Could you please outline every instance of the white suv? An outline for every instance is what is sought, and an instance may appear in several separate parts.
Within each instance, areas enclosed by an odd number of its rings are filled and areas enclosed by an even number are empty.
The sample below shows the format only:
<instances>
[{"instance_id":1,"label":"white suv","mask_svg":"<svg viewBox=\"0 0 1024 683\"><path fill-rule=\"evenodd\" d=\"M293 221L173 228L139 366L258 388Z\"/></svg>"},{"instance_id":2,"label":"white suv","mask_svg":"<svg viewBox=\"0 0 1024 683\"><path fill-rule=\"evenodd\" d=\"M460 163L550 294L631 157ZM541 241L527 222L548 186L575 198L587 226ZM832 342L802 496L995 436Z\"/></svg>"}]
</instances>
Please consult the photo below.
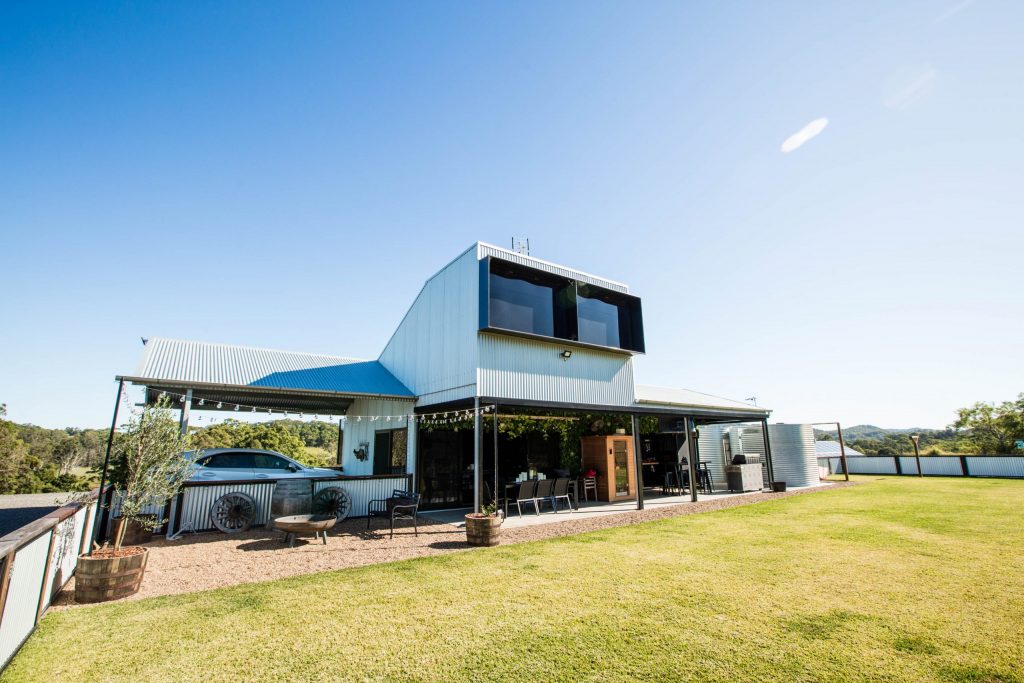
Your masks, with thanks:
<instances>
[{"instance_id":1,"label":"white suv","mask_svg":"<svg viewBox=\"0 0 1024 683\"><path fill-rule=\"evenodd\" d=\"M267 450L236 448L216 448L203 450L194 463L195 471L189 481L234 481L272 479L342 477L341 473L332 469L308 467L280 453ZM186 458L195 459L195 451L190 451L183 454Z\"/></svg>"}]
</instances>

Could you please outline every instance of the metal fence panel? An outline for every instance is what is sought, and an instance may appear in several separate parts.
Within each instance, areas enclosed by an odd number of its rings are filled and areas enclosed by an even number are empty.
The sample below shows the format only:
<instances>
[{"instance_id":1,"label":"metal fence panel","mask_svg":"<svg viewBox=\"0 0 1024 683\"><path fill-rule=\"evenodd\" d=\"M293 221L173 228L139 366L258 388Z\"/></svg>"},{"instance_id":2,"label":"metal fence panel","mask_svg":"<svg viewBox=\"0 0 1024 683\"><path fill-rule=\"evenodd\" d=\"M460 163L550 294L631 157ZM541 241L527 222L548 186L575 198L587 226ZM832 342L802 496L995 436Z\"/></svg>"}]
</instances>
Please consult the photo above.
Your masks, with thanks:
<instances>
[{"instance_id":1,"label":"metal fence panel","mask_svg":"<svg viewBox=\"0 0 1024 683\"><path fill-rule=\"evenodd\" d=\"M896 469L893 457L873 456L866 456L864 457L849 457L846 459L851 474L896 474ZM841 471L841 463L839 468Z\"/></svg>"},{"instance_id":2,"label":"metal fence panel","mask_svg":"<svg viewBox=\"0 0 1024 683\"><path fill-rule=\"evenodd\" d=\"M941 476L962 476L961 462L959 457L947 457L932 456L921 458L921 470L924 475Z\"/></svg>"},{"instance_id":3,"label":"metal fence panel","mask_svg":"<svg viewBox=\"0 0 1024 683\"><path fill-rule=\"evenodd\" d=\"M43 593L46 597L44 603L44 607L49 605L55 592L59 591L71 576L77 565L78 555L85 523L89 510L82 508L73 515L65 519L56 525L53 530L54 535L53 554L43 588Z\"/></svg>"},{"instance_id":4,"label":"metal fence panel","mask_svg":"<svg viewBox=\"0 0 1024 683\"><path fill-rule=\"evenodd\" d=\"M1013 477L1024 478L1024 457L1019 456L989 457L971 456L966 458L970 476L991 477Z\"/></svg>"},{"instance_id":5,"label":"metal fence panel","mask_svg":"<svg viewBox=\"0 0 1024 683\"><path fill-rule=\"evenodd\" d=\"M902 474L907 475L917 475L918 473L915 457L909 456L902 456L899 458Z\"/></svg>"},{"instance_id":6,"label":"metal fence panel","mask_svg":"<svg viewBox=\"0 0 1024 683\"><path fill-rule=\"evenodd\" d=\"M35 627L40 591L46 564L52 530L45 533L16 551L13 560L7 598L3 613L0 617L0 668L6 665Z\"/></svg>"},{"instance_id":7,"label":"metal fence panel","mask_svg":"<svg viewBox=\"0 0 1024 683\"><path fill-rule=\"evenodd\" d=\"M240 492L248 494L257 502L257 515L254 525L265 525L269 519L271 499L276 482L266 482L209 486L185 486L179 529L192 529L196 531L214 530L210 515L210 509L216 500L227 493Z\"/></svg>"}]
</instances>

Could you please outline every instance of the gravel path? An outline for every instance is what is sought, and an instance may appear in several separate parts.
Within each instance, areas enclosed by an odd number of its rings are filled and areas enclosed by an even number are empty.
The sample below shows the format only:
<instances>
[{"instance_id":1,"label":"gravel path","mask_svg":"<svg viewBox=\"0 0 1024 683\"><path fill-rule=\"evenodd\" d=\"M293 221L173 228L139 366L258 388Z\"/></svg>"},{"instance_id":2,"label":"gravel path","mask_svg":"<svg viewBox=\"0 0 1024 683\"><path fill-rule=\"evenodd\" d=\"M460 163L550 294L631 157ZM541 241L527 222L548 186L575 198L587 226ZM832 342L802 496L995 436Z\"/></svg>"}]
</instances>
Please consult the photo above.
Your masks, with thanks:
<instances>
[{"instance_id":1,"label":"gravel path","mask_svg":"<svg viewBox=\"0 0 1024 683\"><path fill-rule=\"evenodd\" d=\"M294 549L282 544L282 534L264 529L228 536L218 533L202 533L169 543L162 537L147 545L151 550L141 591L127 600L191 592L332 570L468 550L464 529L449 524L421 518L418 538L404 525L390 540L381 520L375 520L367 532L365 519L350 520L339 525L330 533L328 545L299 538ZM729 497L584 519L569 519L561 522L503 530L502 546L679 516L706 512L798 495L806 495L833 490L854 484L837 483L832 486L790 491L783 494L766 493ZM73 580L55 602L54 608L73 606Z\"/></svg>"}]
</instances>

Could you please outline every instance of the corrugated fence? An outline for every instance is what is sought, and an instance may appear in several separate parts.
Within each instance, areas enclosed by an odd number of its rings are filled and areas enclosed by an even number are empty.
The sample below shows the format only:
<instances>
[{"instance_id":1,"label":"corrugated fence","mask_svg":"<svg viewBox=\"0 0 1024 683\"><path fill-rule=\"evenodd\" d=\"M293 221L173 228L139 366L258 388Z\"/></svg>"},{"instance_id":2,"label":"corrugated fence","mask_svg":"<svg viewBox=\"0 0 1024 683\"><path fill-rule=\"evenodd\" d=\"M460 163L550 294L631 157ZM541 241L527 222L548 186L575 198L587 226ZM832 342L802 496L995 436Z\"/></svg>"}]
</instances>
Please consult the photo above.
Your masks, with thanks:
<instances>
[{"instance_id":1,"label":"corrugated fence","mask_svg":"<svg viewBox=\"0 0 1024 683\"><path fill-rule=\"evenodd\" d=\"M1024 456L920 456L921 474L925 476L957 476L1007 478L1024 478ZM847 458L850 474L885 474L918 475L917 460L912 456L852 456ZM841 459L836 457L818 459L828 462L829 471L834 474L843 474Z\"/></svg>"},{"instance_id":2,"label":"corrugated fence","mask_svg":"<svg viewBox=\"0 0 1024 683\"><path fill-rule=\"evenodd\" d=\"M68 504L16 530L0 539L0 671L4 668L35 628L53 598L69 581L77 565L79 555L87 549L92 537L95 503L95 498L86 505L75 503Z\"/></svg>"}]
</instances>

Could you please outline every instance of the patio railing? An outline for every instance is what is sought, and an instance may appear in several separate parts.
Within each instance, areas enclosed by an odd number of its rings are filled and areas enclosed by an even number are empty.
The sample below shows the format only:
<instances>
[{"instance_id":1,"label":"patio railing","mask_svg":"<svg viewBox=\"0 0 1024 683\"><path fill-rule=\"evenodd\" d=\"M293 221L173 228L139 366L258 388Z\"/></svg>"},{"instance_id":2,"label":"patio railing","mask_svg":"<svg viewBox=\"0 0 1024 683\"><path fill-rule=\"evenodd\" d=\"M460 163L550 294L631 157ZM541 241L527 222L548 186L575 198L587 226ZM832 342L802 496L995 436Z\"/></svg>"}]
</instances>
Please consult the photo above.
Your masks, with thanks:
<instances>
[{"instance_id":1,"label":"patio railing","mask_svg":"<svg viewBox=\"0 0 1024 683\"><path fill-rule=\"evenodd\" d=\"M53 598L70 580L76 568L79 555L87 550L91 541L96 501L94 491L93 500L86 504L70 503L0 538L0 671L2 671L34 630Z\"/></svg>"}]
</instances>

